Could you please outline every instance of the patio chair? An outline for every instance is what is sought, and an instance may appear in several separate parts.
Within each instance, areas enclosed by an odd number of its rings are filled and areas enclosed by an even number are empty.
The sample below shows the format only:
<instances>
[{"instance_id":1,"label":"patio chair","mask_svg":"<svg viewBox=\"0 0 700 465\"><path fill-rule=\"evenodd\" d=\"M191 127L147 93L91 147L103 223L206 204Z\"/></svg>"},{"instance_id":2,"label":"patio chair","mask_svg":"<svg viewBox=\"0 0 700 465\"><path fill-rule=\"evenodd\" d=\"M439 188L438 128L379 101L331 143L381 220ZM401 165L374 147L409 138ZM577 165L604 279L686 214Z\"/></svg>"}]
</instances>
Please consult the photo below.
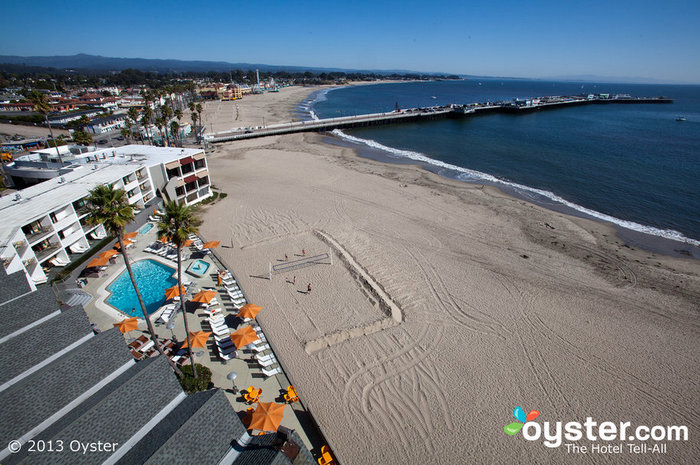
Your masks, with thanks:
<instances>
[{"instance_id":1,"label":"patio chair","mask_svg":"<svg viewBox=\"0 0 700 465\"><path fill-rule=\"evenodd\" d=\"M137 362L145 358L145 354L139 352L133 349L130 350L131 354Z\"/></svg>"},{"instance_id":2,"label":"patio chair","mask_svg":"<svg viewBox=\"0 0 700 465\"><path fill-rule=\"evenodd\" d=\"M264 351L270 349L270 348L269 344L265 344L263 345L252 345L252 349L256 352L259 353Z\"/></svg>"},{"instance_id":3,"label":"patio chair","mask_svg":"<svg viewBox=\"0 0 700 465\"><path fill-rule=\"evenodd\" d=\"M327 445L323 445L321 449L321 456L318 460L318 464L321 465L335 465L335 462L332 457L330 453L330 451Z\"/></svg>"},{"instance_id":4,"label":"patio chair","mask_svg":"<svg viewBox=\"0 0 700 465\"><path fill-rule=\"evenodd\" d=\"M284 395L284 398L287 402L292 403L300 400L293 385L289 385L287 389L287 391Z\"/></svg>"},{"instance_id":5,"label":"patio chair","mask_svg":"<svg viewBox=\"0 0 700 465\"><path fill-rule=\"evenodd\" d=\"M267 376L265 377L270 377L281 373L282 371L281 367L277 367L271 370L261 369L261 372Z\"/></svg>"},{"instance_id":6,"label":"patio chair","mask_svg":"<svg viewBox=\"0 0 700 465\"><path fill-rule=\"evenodd\" d=\"M141 335L136 339L127 345L131 349L138 350L148 342L148 338L144 335Z\"/></svg>"},{"instance_id":7,"label":"patio chair","mask_svg":"<svg viewBox=\"0 0 700 465\"><path fill-rule=\"evenodd\" d=\"M259 361L267 361L273 359L274 359L274 354L270 353L271 354L265 354L259 353L255 355L255 358Z\"/></svg>"},{"instance_id":8,"label":"patio chair","mask_svg":"<svg viewBox=\"0 0 700 465\"><path fill-rule=\"evenodd\" d=\"M278 363L275 357L273 355L272 357L264 361L258 360L258 363L261 367L268 368Z\"/></svg>"}]
</instances>

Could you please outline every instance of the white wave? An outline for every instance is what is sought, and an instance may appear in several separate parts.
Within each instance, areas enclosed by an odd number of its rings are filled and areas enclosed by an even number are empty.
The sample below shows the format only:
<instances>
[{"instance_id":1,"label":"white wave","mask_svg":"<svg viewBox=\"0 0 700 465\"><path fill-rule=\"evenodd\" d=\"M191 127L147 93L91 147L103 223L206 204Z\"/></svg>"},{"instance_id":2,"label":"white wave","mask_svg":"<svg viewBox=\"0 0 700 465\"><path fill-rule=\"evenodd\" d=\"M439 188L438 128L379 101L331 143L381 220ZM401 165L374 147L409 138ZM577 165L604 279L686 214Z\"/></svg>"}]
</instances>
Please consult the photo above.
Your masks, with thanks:
<instances>
[{"instance_id":1,"label":"white wave","mask_svg":"<svg viewBox=\"0 0 700 465\"><path fill-rule=\"evenodd\" d=\"M617 218L582 206L569 201L549 191L535 188L500 179L492 175L478 171L454 165L430 158L423 154L416 152L392 148L371 140L363 139L348 135L337 129L331 132L346 140L384 151L396 157L406 158L453 171L458 173L456 178L464 181L475 182L481 181L508 186L528 194L536 194L595 218L615 224L624 228L698 246L700 246L700 241L685 236L680 232L669 229L661 229Z\"/></svg>"}]
</instances>

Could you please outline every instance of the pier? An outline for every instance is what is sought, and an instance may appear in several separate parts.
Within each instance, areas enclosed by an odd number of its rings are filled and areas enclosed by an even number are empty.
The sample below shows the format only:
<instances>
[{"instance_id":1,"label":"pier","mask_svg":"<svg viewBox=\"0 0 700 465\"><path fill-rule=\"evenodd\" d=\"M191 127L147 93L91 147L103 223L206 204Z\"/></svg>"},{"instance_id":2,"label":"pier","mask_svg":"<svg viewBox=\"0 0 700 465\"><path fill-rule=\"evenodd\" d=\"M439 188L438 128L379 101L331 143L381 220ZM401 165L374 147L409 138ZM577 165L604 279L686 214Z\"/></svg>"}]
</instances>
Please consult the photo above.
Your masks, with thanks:
<instances>
[{"instance_id":1,"label":"pier","mask_svg":"<svg viewBox=\"0 0 700 465\"><path fill-rule=\"evenodd\" d=\"M465 104L460 104L396 110L388 112L301 121L246 128L237 128L221 132L204 134L204 141L211 143L215 143L302 132L328 132L337 129L342 129L448 118L459 118L492 113L525 113L574 106L596 104L649 104L672 103L672 99L661 97L643 97L617 96L610 98L604 94L595 96L553 97L544 97L529 99L518 99L506 102L492 102Z\"/></svg>"}]
</instances>

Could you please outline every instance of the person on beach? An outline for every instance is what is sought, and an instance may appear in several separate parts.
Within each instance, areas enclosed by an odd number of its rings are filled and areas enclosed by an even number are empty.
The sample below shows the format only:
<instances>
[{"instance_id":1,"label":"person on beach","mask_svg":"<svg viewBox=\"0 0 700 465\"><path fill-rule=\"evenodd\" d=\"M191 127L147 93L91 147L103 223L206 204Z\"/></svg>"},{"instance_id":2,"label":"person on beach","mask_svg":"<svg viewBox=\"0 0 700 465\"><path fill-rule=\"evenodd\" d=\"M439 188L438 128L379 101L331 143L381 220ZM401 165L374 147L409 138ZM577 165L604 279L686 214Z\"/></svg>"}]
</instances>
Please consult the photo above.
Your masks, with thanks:
<instances>
[{"instance_id":1,"label":"person on beach","mask_svg":"<svg viewBox=\"0 0 700 465\"><path fill-rule=\"evenodd\" d=\"M306 252L305 253L305 249L302 249L302 255L305 256Z\"/></svg>"},{"instance_id":2,"label":"person on beach","mask_svg":"<svg viewBox=\"0 0 700 465\"><path fill-rule=\"evenodd\" d=\"M310 294L311 292L311 284L310 282L307 286L307 294Z\"/></svg>"},{"instance_id":3,"label":"person on beach","mask_svg":"<svg viewBox=\"0 0 700 465\"><path fill-rule=\"evenodd\" d=\"M285 261L288 261L288 256L289 255L285 254Z\"/></svg>"},{"instance_id":4,"label":"person on beach","mask_svg":"<svg viewBox=\"0 0 700 465\"><path fill-rule=\"evenodd\" d=\"M294 274L293 279L293 283L295 286L296 282L296 277Z\"/></svg>"}]
</instances>

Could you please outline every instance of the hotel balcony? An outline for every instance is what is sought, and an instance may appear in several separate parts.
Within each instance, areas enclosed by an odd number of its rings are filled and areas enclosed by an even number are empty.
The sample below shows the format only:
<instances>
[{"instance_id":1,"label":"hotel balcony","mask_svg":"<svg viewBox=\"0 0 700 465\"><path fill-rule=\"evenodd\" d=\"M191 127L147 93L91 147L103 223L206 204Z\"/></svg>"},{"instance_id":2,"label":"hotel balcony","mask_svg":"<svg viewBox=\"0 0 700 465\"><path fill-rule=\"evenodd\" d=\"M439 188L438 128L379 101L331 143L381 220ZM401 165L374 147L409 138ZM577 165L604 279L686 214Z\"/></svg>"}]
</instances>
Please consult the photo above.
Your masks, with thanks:
<instances>
[{"instance_id":1,"label":"hotel balcony","mask_svg":"<svg viewBox=\"0 0 700 465\"><path fill-rule=\"evenodd\" d=\"M23 264L25 268L26 268L30 275L32 274L38 263L38 261L32 258L32 259L27 260L23 261Z\"/></svg>"},{"instance_id":2,"label":"hotel balcony","mask_svg":"<svg viewBox=\"0 0 700 465\"><path fill-rule=\"evenodd\" d=\"M25 253L29 246L28 242L23 240L22 241L18 241L13 244L18 255L21 256Z\"/></svg>"},{"instance_id":3,"label":"hotel balcony","mask_svg":"<svg viewBox=\"0 0 700 465\"><path fill-rule=\"evenodd\" d=\"M37 261L41 262L52 255L59 251L62 247L58 244L52 244L52 245L41 250L42 251L35 252L36 257Z\"/></svg>"},{"instance_id":4,"label":"hotel balcony","mask_svg":"<svg viewBox=\"0 0 700 465\"><path fill-rule=\"evenodd\" d=\"M54 233L53 227L43 227L38 230L26 236L27 240L30 244L37 242L49 236Z\"/></svg>"}]
</instances>

